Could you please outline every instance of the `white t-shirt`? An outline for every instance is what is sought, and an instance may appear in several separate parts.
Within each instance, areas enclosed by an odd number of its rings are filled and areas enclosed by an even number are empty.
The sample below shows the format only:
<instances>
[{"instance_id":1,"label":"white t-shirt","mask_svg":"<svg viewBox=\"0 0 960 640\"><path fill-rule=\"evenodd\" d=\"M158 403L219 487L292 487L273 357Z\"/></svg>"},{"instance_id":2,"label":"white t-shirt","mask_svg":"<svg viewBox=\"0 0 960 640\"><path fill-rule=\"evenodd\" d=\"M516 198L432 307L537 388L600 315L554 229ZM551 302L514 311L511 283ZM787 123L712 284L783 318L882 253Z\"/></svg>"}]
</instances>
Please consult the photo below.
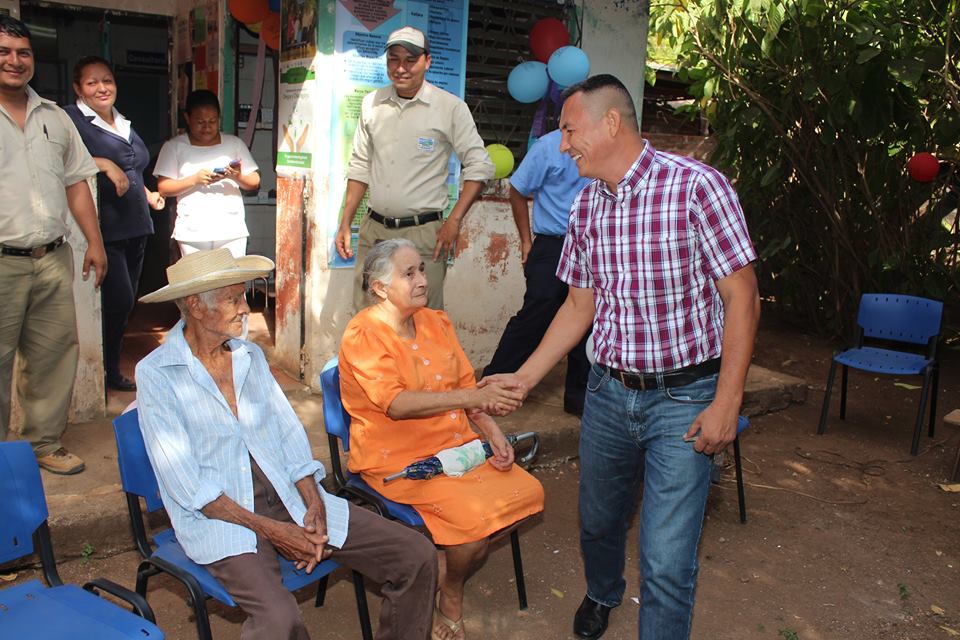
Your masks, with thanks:
<instances>
[{"instance_id":1,"label":"white t-shirt","mask_svg":"<svg viewBox=\"0 0 960 640\"><path fill-rule=\"evenodd\" d=\"M192 242L219 241L247 237L248 233L241 191L237 182L231 179L224 179L210 185L194 187L177 197L177 215L173 236L177 241ZM160 152L153 172L155 176L180 179L194 175L201 169L225 168L231 161L240 159L243 177L259 169L246 146L237 136L221 133L221 143L213 146L195 146L190 143L188 136L185 132L164 143Z\"/></svg>"}]
</instances>

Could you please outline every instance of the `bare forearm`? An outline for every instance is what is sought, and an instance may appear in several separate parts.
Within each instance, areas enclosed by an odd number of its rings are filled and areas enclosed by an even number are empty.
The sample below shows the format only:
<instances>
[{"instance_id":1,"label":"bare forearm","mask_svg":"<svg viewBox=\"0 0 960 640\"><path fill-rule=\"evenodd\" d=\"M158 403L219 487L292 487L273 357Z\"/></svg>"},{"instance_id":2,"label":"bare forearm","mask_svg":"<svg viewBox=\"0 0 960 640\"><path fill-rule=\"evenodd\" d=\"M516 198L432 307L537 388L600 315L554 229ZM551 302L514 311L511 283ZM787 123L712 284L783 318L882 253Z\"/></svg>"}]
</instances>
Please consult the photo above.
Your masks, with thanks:
<instances>
[{"instance_id":1,"label":"bare forearm","mask_svg":"<svg viewBox=\"0 0 960 640\"><path fill-rule=\"evenodd\" d=\"M99 172L106 172L111 169L117 166L114 162L106 158L100 157L93 157L94 162L97 167Z\"/></svg>"},{"instance_id":2,"label":"bare forearm","mask_svg":"<svg viewBox=\"0 0 960 640\"><path fill-rule=\"evenodd\" d=\"M349 229L360 203L368 188L367 184L359 181L348 179L342 215L339 226L341 231Z\"/></svg>"},{"instance_id":3,"label":"bare forearm","mask_svg":"<svg viewBox=\"0 0 960 640\"><path fill-rule=\"evenodd\" d=\"M190 176L180 179L176 179L164 177L158 178L158 191L162 196L169 197L179 196L197 186L196 176Z\"/></svg>"},{"instance_id":4,"label":"bare forearm","mask_svg":"<svg viewBox=\"0 0 960 640\"><path fill-rule=\"evenodd\" d=\"M739 409L742 399L745 381L751 360L760 314L760 304L755 275L751 265L718 283L718 289L724 304L724 330L722 342L722 362L717 387L716 398L718 402L728 407Z\"/></svg>"},{"instance_id":5,"label":"bare forearm","mask_svg":"<svg viewBox=\"0 0 960 640\"><path fill-rule=\"evenodd\" d=\"M241 189L247 191L252 191L259 188L261 179L259 172L254 171L248 174L239 176L235 179Z\"/></svg>"},{"instance_id":6,"label":"bare forearm","mask_svg":"<svg viewBox=\"0 0 960 640\"><path fill-rule=\"evenodd\" d=\"M323 503L315 479L313 475L308 475L296 482L295 485L304 502L305 506L308 508L315 504L319 506L322 514L323 510Z\"/></svg>"},{"instance_id":7,"label":"bare forearm","mask_svg":"<svg viewBox=\"0 0 960 640\"><path fill-rule=\"evenodd\" d=\"M245 527L264 537L269 537L268 532L272 521L242 507L233 500L225 495L221 495L203 507L201 511L207 518L220 520Z\"/></svg>"},{"instance_id":8,"label":"bare forearm","mask_svg":"<svg viewBox=\"0 0 960 640\"><path fill-rule=\"evenodd\" d=\"M483 402L476 389L459 389L443 392L404 391L397 395L387 410L387 415L393 420L424 417L436 415L448 411L463 409L476 409L482 407Z\"/></svg>"},{"instance_id":9,"label":"bare forearm","mask_svg":"<svg viewBox=\"0 0 960 640\"><path fill-rule=\"evenodd\" d=\"M478 198L483 188L484 183L479 181L468 180L465 181L458 200L451 212L449 218L458 222L462 220L473 204Z\"/></svg>"},{"instance_id":10,"label":"bare forearm","mask_svg":"<svg viewBox=\"0 0 960 640\"><path fill-rule=\"evenodd\" d=\"M581 340L592 324L595 311L595 307L592 290L571 288L567 298L559 310L538 347L516 373L528 389L532 388Z\"/></svg>"},{"instance_id":11,"label":"bare forearm","mask_svg":"<svg viewBox=\"0 0 960 640\"><path fill-rule=\"evenodd\" d=\"M102 247L102 239L95 205L89 187L85 180L66 187L66 193L68 206L77 224L89 245Z\"/></svg>"},{"instance_id":12,"label":"bare forearm","mask_svg":"<svg viewBox=\"0 0 960 640\"><path fill-rule=\"evenodd\" d=\"M513 187L511 185L509 196L509 200L513 216L521 242L527 243L531 242L531 232L529 206L526 197Z\"/></svg>"}]
</instances>

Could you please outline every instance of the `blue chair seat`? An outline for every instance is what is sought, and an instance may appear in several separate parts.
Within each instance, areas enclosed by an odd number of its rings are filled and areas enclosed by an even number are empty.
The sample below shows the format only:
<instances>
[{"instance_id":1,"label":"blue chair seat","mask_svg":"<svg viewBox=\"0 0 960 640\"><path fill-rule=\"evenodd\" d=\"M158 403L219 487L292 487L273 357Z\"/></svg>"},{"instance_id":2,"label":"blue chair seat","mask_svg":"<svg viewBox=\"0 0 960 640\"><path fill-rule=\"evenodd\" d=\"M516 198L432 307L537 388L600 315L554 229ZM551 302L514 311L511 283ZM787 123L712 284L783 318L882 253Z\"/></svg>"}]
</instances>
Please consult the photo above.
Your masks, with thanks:
<instances>
[{"instance_id":1,"label":"blue chair seat","mask_svg":"<svg viewBox=\"0 0 960 640\"><path fill-rule=\"evenodd\" d=\"M0 590L0 634L5 638L95 638L99 640L115 640L135 638L160 639L164 636L155 625L75 585L66 585L47 588L37 579Z\"/></svg>"},{"instance_id":2,"label":"blue chair seat","mask_svg":"<svg viewBox=\"0 0 960 640\"><path fill-rule=\"evenodd\" d=\"M839 364L876 373L891 375L920 375L932 360L923 356L923 355L874 347L861 347L848 350L836 355L835 359Z\"/></svg>"},{"instance_id":3,"label":"blue chair seat","mask_svg":"<svg viewBox=\"0 0 960 640\"><path fill-rule=\"evenodd\" d=\"M395 502L381 495L376 491L365 481L359 475L346 471L346 486L357 490L369 496L375 496L386 511L389 518L397 520L409 526L416 527L424 526L424 521L416 510L412 506Z\"/></svg>"}]
</instances>

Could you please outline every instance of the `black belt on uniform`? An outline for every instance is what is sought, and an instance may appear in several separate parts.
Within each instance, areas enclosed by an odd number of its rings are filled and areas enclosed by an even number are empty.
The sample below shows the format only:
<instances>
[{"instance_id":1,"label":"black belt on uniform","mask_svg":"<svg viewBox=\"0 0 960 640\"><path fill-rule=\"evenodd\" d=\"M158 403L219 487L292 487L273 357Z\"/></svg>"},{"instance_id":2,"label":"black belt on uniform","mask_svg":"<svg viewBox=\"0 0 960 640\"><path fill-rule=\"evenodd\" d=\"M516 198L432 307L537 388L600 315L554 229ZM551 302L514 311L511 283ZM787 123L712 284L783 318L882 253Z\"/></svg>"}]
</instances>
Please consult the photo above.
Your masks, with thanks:
<instances>
[{"instance_id":1,"label":"black belt on uniform","mask_svg":"<svg viewBox=\"0 0 960 640\"><path fill-rule=\"evenodd\" d=\"M721 358L717 358L680 369L659 374L645 374L629 372L607 367L611 377L619 381L627 388L638 390L643 390L684 386L690 384L704 377L719 373L721 364Z\"/></svg>"},{"instance_id":2,"label":"black belt on uniform","mask_svg":"<svg viewBox=\"0 0 960 640\"><path fill-rule=\"evenodd\" d=\"M22 257L40 258L53 251L65 243L65 238L62 236L52 242L32 248L21 248L11 247L4 245L0 245L0 254Z\"/></svg>"},{"instance_id":3,"label":"black belt on uniform","mask_svg":"<svg viewBox=\"0 0 960 640\"><path fill-rule=\"evenodd\" d=\"M432 212L403 217L390 217L384 216L371 209L369 213L370 218L388 228L402 228L421 225L433 221L440 220L442 216L441 212Z\"/></svg>"}]
</instances>

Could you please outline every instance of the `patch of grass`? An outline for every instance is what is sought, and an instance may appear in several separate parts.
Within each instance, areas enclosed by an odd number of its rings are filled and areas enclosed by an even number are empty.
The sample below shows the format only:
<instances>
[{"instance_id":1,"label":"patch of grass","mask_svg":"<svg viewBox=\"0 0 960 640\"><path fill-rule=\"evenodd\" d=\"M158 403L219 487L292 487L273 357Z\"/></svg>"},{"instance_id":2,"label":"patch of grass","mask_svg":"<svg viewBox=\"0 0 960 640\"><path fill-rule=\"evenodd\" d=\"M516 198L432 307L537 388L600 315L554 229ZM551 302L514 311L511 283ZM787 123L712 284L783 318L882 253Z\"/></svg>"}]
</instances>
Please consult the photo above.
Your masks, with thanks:
<instances>
[{"instance_id":1,"label":"patch of grass","mask_svg":"<svg viewBox=\"0 0 960 640\"><path fill-rule=\"evenodd\" d=\"M86 565L90 561L92 557L95 552L95 547L89 543L85 543L81 550L81 564Z\"/></svg>"},{"instance_id":2,"label":"patch of grass","mask_svg":"<svg viewBox=\"0 0 960 640\"><path fill-rule=\"evenodd\" d=\"M909 599L911 595L910 591L907 585L903 583L898 583L897 587L898 587L900 599L905 600Z\"/></svg>"},{"instance_id":3,"label":"patch of grass","mask_svg":"<svg viewBox=\"0 0 960 640\"><path fill-rule=\"evenodd\" d=\"M761 623L758 623L756 628L758 632L763 632L767 629L765 629L765 625Z\"/></svg>"},{"instance_id":4,"label":"patch of grass","mask_svg":"<svg viewBox=\"0 0 960 640\"><path fill-rule=\"evenodd\" d=\"M787 640L799 640L798 634L794 631L785 627L784 629L779 629L778 635Z\"/></svg>"}]
</instances>

